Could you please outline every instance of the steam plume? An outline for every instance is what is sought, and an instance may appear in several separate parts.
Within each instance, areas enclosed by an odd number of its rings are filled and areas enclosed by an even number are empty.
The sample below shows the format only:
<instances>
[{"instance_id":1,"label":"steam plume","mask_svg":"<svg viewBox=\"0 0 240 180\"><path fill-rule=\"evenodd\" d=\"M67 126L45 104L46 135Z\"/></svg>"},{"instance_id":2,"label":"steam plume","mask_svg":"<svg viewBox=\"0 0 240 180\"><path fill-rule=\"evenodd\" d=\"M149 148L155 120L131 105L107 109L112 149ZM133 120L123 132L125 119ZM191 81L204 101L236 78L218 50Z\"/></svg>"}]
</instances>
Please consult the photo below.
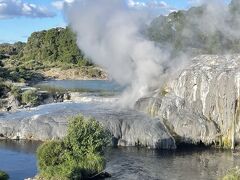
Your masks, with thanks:
<instances>
[{"instance_id":1,"label":"steam plume","mask_svg":"<svg viewBox=\"0 0 240 180\"><path fill-rule=\"evenodd\" d=\"M170 55L171 47L165 47L157 45L153 42L144 37L143 32L150 17L145 11L139 11L132 9L122 0L76 0L66 8L67 17L72 28L77 33L77 41L79 48L97 64L106 69L110 76L119 83L128 87L123 97L123 101L128 105L132 105L136 100L147 93L150 89L158 87L162 85L164 79L168 77L179 68L188 62L188 54L184 54L183 56L173 60ZM217 31L228 33L233 37L238 36L238 32L233 29L225 25L230 17L229 11L223 0L213 1L201 1L206 7L204 13L199 17L194 17L189 19L190 23L196 25L201 32L213 33ZM189 27L185 27L184 35L191 35Z\"/></svg>"},{"instance_id":2,"label":"steam plume","mask_svg":"<svg viewBox=\"0 0 240 180\"><path fill-rule=\"evenodd\" d=\"M143 13L140 13L129 8L123 0L79 0L74 2L68 10L68 18L72 28L77 34L78 45L95 63L105 68L112 78L121 84L129 87L127 93L129 96L125 96L128 101L133 103L134 101L145 94L151 86L158 86L161 82L161 77L163 75L169 59L168 54L159 48L152 42L146 39L143 35L142 31L148 18L147 14Z\"/></svg>"}]
</instances>

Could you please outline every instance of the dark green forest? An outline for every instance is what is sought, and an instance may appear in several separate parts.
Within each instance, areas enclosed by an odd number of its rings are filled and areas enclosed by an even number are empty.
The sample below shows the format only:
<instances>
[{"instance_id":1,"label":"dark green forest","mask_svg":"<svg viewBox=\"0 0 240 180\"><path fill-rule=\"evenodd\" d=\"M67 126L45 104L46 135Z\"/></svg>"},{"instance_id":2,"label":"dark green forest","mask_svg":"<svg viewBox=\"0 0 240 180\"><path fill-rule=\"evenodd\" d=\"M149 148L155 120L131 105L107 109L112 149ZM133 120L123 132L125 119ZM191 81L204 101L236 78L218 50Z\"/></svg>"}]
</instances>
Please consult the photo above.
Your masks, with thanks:
<instances>
[{"instance_id":1,"label":"dark green forest","mask_svg":"<svg viewBox=\"0 0 240 180\"><path fill-rule=\"evenodd\" d=\"M3 59L6 54L11 56L10 63L14 66L22 67L35 70L48 68L55 67L60 67L68 69L74 67L88 66L93 65L84 55L78 47L76 43L76 37L74 33L68 28L55 28L32 33L28 39L27 43L21 43L21 46L19 46L20 42L12 45L10 44L2 44L0 47L0 55Z\"/></svg>"}]
</instances>

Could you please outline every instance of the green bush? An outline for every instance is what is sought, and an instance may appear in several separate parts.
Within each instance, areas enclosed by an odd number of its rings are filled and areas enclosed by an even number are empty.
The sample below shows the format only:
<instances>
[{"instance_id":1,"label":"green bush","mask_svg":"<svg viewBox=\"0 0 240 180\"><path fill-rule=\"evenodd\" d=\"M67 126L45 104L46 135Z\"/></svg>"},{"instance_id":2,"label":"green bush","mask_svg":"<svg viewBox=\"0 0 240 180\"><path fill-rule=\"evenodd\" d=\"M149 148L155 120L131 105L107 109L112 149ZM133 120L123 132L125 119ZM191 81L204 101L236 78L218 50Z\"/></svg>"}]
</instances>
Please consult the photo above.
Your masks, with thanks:
<instances>
[{"instance_id":1,"label":"green bush","mask_svg":"<svg viewBox=\"0 0 240 180\"><path fill-rule=\"evenodd\" d=\"M89 76L94 78L97 77L101 77L102 75L102 71L100 69L94 68L89 68L88 73Z\"/></svg>"},{"instance_id":2,"label":"green bush","mask_svg":"<svg viewBox=\"0 0 240 180\"><path fill-rule=\"evenodd\" d=\"M9 175L3 171L0 170L0 180L8 180L9 179Z\"/></svg>"},{"instance_id":3,"label":"green bush","mask_svg":"<svg viewBox=\"0 0 240 180\"><path fill-rule=\"evenodd\" d=\"M11 89L11 93L16 99L20 100L21 98L21 89L20 88L16 86L12 86Z\"/></svg>"},{"instance_id":4,"label":"green bush","mask_svg":"<svg viewBox=\"0 0 240 180\"><path fill-rule=\"evenodd\" d=\"M94 175L102 171L105 167L105 160L103 154L105 148L109 142L110 137L108 132L103 128L101 124L94 119L86 119L82 116L78 116L73 118L69 121L67 133L66 137L61 141L52 141L46 142L39 147L37 153L38 162L38 166L40 171L40 176L49 179L85 179Z\"/></svg>"},{"instance_id":5,"label":"green bush","mask_svg":"<svg viewBox=\"0 0 240 180\"><path fill-rule=\"evenodd\" d=\"M235 167L237 168L234 168L228 171L227 173L223 178L223 180L240 180L240 171L239 167Z\"/></svg>"},{"instance_id":6,"label":"green bush","mask_svg":"<svg viewBox=\"0 0 240 180\"><path fill-rule=\"evenodd\" d=\"M26 104L35 105L39 104L38 103L38 96L36 90L28 90L22 93L22 102Z\"/></svg>"},{"instance_id":7,"label":"green bush","mask_svg":"<svg viewBox=\"0 0 240 180\"><path fill-rule=\"evenodd\" d=\"M48 141L50 142L46 142L39 147L37 153L38 161L38 165L41 172L40 172L43 177L47 179L51 179L52 177L56 177L62 167L62 164L64 164L63 154L64 150L64 145L62 141ZM54 171L58 170L57 171L57 172Z\"/></svg>"}]
</instances>

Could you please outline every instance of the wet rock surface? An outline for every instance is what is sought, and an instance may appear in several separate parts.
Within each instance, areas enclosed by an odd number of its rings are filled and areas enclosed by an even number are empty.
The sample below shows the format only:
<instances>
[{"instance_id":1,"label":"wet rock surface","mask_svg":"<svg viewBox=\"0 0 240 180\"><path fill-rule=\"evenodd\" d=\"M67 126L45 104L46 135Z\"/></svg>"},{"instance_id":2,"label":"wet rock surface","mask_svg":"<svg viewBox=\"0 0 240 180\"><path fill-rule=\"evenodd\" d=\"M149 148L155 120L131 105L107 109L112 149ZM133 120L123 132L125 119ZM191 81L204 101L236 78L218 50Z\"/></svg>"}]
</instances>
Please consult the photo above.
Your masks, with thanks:
<instances>
[{"instance_id":1,"label":"wet rock surface","mask_svg":"<svg viewBox=\"0 0 240 180\"><path fill-rule=\"evenodd\" d=\"M176 149L175 141L166 128L161 122L156 119L153 119L142 113L133 110L115 109L116 108L103 107L99 105L87 105L71 103L60 103L58 104L54 104L41 106L37 109L28 112L21 112L0 116L0 133L4 135L4 137L12 139L20 139L43 140L62 138L66 134L67 120L71 117L79 114L80 113L87 117L94 117L99 121L110 131L113 136L114 141L114 145L123 146L143 146L151 148Z\"/></svg>"},{"instance_id":2,"label":"wet rock surface","mask_svg":"<svg viewBox=\"0 0 240 180\"><path fill-rule=\"evenodd\" d=\"M207 145L215 143L221 146L229 148L234 144L239 143L240 139L240 130L239 115L240 109L239 105L240 89L240 55L223 56L211 55L202 55L193 59L192 65L188 68L183 70L176 79L168 82L167 85L168 92L163 96L160 88L154 95L140 99L135 105L136 109L146 112L155 117L159 117L168 128L172 135L177 138L179 142L195 143L203 143Z\"/></svg>"}]
</instances>

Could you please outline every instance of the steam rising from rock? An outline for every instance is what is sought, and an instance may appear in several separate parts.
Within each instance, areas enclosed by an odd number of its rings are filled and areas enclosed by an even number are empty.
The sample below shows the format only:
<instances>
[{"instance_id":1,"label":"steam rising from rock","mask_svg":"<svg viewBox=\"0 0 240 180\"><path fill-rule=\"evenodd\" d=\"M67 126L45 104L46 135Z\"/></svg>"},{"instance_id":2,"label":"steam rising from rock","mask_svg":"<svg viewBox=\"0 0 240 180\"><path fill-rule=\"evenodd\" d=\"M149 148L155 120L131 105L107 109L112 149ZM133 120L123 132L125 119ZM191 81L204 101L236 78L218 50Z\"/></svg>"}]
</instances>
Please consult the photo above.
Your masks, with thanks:
<instances>
[{"instance_id":1,"label":"steam rising from rock","mask_svg":"<svg viewBox=\"0 0 240 180\"><path fill-rule=\"evenodd\" d=\"M77 34L77 39L79 47L84 51L86 55L90 57L95 63L105 68L112 78L119 83L128 87L128 88L123 99L128 103L132 102L133 103L147 92L149 88L159 86L169 63L169 54L156 46L153 42L146 39L143 35L142 31L148 18L147 14L130 9L123 0L77 0L68 9L68 18L73 29Z\"/></svg>"},{"instance_id":2,"label":"steam rising from rock","mask_svg":"<svg viewBox=\"0 0 240 180\"><path fill-rule=\"evenodd\" d=\"M122 0L76 0L66 8L67 17L72 28L77 33L77 40L79 48L97 64L106 69L110 76L119 83L128 87L123 96L122 101L127 105L131 105L139 98L147 93L151 89L161 87L164 79L169 77L186 63L190 59L186 53L181 57L177 57L177 60L171 58L171 48L157 45L145 37L143 32L150 17L145 11L139 11L132 9ZM201 1L206 5L206 9L200 17L194 17L189 20L198 26L202 32L215 32L219 30L230 33L235 35L235 31L227 27L225 23L230 16L225 4L221 1L212 1L208 3ZM192 35L187 27L183 33Z\"/></svg>"}]
</instances>

